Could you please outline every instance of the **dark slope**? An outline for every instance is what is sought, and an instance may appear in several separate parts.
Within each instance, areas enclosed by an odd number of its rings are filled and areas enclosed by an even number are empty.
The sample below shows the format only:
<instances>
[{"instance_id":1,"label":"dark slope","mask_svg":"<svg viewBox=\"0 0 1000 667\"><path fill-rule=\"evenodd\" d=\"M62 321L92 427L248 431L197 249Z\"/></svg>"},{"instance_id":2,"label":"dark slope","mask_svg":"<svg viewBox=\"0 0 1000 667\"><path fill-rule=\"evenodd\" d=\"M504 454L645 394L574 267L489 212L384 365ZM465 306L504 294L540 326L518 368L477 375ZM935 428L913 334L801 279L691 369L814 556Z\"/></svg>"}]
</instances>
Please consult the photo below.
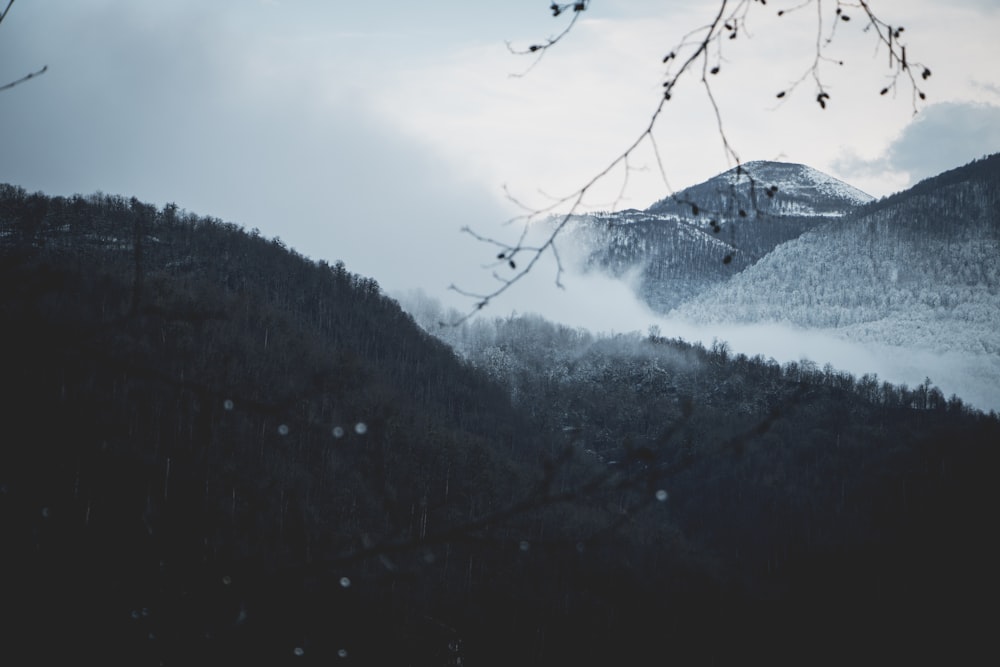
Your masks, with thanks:
<instances>
[{"instance_id":1,"label":"dark slope","mask_svg":"<svg viewBox=\"0 0 1000 667\"><path fill-rule=\"evenodd\" d=\"M0 611L6 620L2 660L19 664L299 664L347 661L357 664L594 664L731 663L751 655L787 664L842 662L863 648L889 661L981 647L972 603L991 595L992 533L997 423L926 387L905 390L798 366L782 367L660 339L602 343L587 351L568 333L513 317L488 352L495 362L489 378L419 330L371 280L303 257L232 225L114 197L48 198L5 187L0 194L0 424Z\"/></svg>"},{"instance_id":2,"label":"dark slope","mask_svg":"<svg viewBox=\"0 0 1000 667\"><path fill-rule=\"evenodd\" d=\"M474 600L487 578L466 569L487 567L495 546L493 528L483 521L523 497L536 474L538 448L502 389L419 328L369 279L295 255L281 245L220 222L115 197L48 198L5 186L0 192L0 419L6 428L0 453L1 611L9 617L3 660L25 651L47 665L74 656L112 664L283 662L298 647L333 660L341 647L364 655L362 665L398 660L426 649L409 645L427 640L437 653L446 649L449 633L426 618L456 619L447 609L459 599ZM513 531L530 507L496 522ZM340 584L343 575L355 582L350 590ZM483 544L469 540L472 525Z\"/></svg>"},{"instance_id":3,"label":"dark slope","mask_svg":"<svg viewBox=\"0 0 1000 667\"><path fill-rule=\"evenodd\" d=\"M705 622L728 641L711 647L709 660L727 664L751 656L783 663L841 664L864 650L866 664L953 659L988 636L974 605L998 592L993 559L1000 554L988 535L974 527L995 514L999 499L986 471L1000 461L1000 422L968 411L956 397L949 399L929 383L911 388L894 386L868 374L861 379L807 362L784 364L732 354L722 342L709 349L654 335L596 336L529 316L475 323L454 337L470 360L509 386L516 405L529 412L553 442L568 442L626 477L656 476L651 488L667 491L666 515L629 516L629 525L651 545L632 557L628 570L670 599L683 601L689 638L702 637ZM675 551L692 554L702 568L678 581L668 576L675 567L657 560ZM672 619L677 608L667 605L655 612Z\"/></svg>"},{"instance_id":4,"label":"dark slope","mask_svg":"<svg viewBox=\"0 0 1000 667\"><path fill-rule=\"evenodd\" d=\"M931 195L949 186L961 184L973 180L986 181L996 179L996 174L1000 160L1000 154L990 154L962 166L943 172L935 176L924 179L909 189L878 200L869 205L868 210L876 210L893 205L899 201L911 198L916 196Z\"/></svg>"}]
</instances>

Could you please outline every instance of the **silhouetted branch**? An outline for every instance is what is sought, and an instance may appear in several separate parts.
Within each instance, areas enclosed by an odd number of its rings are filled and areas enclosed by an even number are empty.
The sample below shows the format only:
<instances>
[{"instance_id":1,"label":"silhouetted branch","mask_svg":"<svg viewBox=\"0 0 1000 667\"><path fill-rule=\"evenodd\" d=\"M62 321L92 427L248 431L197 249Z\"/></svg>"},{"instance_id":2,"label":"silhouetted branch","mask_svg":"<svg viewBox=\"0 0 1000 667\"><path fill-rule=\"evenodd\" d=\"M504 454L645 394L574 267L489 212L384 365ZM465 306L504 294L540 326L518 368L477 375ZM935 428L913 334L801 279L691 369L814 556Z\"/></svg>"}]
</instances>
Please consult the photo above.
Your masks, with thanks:
<instances>
[{"instance_id":1,"label":"silhouetted branch","mask_svg":"<svg viewBox=\"0 0 1000 667\"><path fill-rule=\"evenodd\" d=\"M28 74L21 78L0 86L0 92L14 87L46 72L47 70L47 64L39 70Z\"/></svg>"},{"instance_id":2,"label":"silhouetted branch","mask_svg":"<svg viewBox=\"0 0 1000 667\"><path fill-rule=\"evenodd\" d=\"M752 176L741 168L741 159L728 138L710 80L720 72L724 40L735 40L741 34L748 34L746 18L752 4L767 5L766 0L721 0L716 14L709 23L687 33L662 59L667 68L662 86L663 92L646 126L626 148L579 188L566 196L554 198L549 205L539 208L528 207L509 196L525 213L507 222L521 222L523 230L513 244L482 237L467 228L463 230L479 240L501 248L498 259L503 260L514 273L504 276L493 274L501 283L495 290L469 293L452 285L452 290L475 299L474 309L452 324L460 324L519 281L532 270L543 255L551 250L557 262L555 283L561 286L560 279L564 269L556 251L555 241L579 211L588 193L620 166L625 167L625 177L621 191L611 208L617 208L628 182L629 161L638 148L648 141L654 152L658 168L669 195L678 203L689 205L696 215L702 207L698 203L679 200L669 184L661 151L652 133L682 78L697 64L701 65L701 82L713 112L727 162L737 166L737 178L747 178L750 182L752 201L756 185ZM776 12L779 16L815 5L817 11L815 50L813 61L801 77L776 95L779 100L784 100L804 81L811 78L816 85L816 102L824 110L831 97L822 83L821 68L823 63L844 63L825 56L825 49L832 43L838 24L851 21L850 8L862 11L866 21L863 30L867 32L874 30L880 46L885 45L889 51L890 84L880 91L882 95L895 90L901 76L908 77L913 93L914 112L918 101L927 98L913 73L915 68L920 69L920 78L925 81L931 74L929 68L908 59L905 46L899 40L904 29L900 26L894 27L877 17L865 0L856 4L835 0L833 28L824 40L823 0L806 0L799 4ZM522 50L509 49L516 54L542 54L557 43L572 29L580 15L590 4L586 3L554 4L550 8L556 16L572 8L574 14L568 26L555 37ZM543 242L529 246L524 244L531 224L555 215L554 223ZM766 194L773 197L774 189L768 188Z\"/></svg>"},{"instance_id":3,"label":"silhouetted branch","mask_svg":"<svg viewBox=\"0 0 1000 667\"><path fill-rule=\"evenodd\" d=\"M5 19L10 9L13 4L14 0L9 0L7 6L0 14L0 24Z\"/></svg>"},{"instance_id":4,"label":"silhouetted branch","mask_svg":"<svg viewBox=\"0 0 1000 667\"><path fill-rule=\"evenodd\" d=\"M21 78L0 86L0 92L14 87L46 72L47 70L47 64L39 70L30 73L22 77ZM9 0L8 4L0 14L0 24L5 19L13 4L14 0Z\"/></svg>"},{"instance_id":5,"label":"silhouetted branch","mask_svg":"<svg viewBox=\"0 0 1000 667\"><path fill-rule=\"evenodd\" d=\"M880 91L881 96L895 90L900 77L904 75L909 79L912 95L913 111L917 113L917 100L924 100L926 96L913 72L914 67L920 71L921 81L931 77L930 69L920 63L908 61L905 46L899 41L904 30L902 26L893 27L875 15L868 2L861 0L857 4L836 0L834 19L829 36L823 38L823 0L808 0L801 4L778 12L778 17L815 4L817 12L816 26L815 57L809 68L787 88L777 93L777 98L783 100L803 82L811 78L816 86L817 103L824 109L830 97L822 83L820 69L823 62L842 66L845 62L827 57L823 51L833 42L838 25L852 21L848 8L859 9L864 13L866 22L862 30L867 33L874 30L878 39L877 47L886 46L888 53L891 82Z\"/></svg>"},{"instance_id":6,"label":"silhouetted branch","mask_svg":"<svg viewBox=\"0 0 1000 667\"><path fill-rule=\"evenodd\" d=\"M542 58L546 50L558 43L571 31L580 16L587 8L590 0L585 0L581 2L576 2L560 4L553 2L549 8L555 18L565 13L572 10L572 17L564 29L554 37L547 38L544 43L533 44L524 49L516 49L507 41L508 50L515 55L537 54L537 58L527 69L520 73L510 75L514 77L522 77L532 70Z\"/></svg>"}]
</instances>

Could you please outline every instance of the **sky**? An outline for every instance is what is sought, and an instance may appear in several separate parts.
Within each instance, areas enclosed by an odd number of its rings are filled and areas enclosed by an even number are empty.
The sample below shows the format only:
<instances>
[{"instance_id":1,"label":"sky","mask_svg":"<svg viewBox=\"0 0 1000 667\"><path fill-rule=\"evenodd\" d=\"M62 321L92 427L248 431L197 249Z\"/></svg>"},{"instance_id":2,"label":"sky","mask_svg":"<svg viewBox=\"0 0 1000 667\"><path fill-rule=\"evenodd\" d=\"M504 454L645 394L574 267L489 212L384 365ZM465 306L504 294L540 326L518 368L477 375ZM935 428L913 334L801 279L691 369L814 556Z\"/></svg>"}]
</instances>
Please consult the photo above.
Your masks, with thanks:
<instances>
[{"instance_id":1,"label":"sky","mask_svg":"<svg viewBox=\"0 0 1000 667\"><path fill-rule=\"evenodd\" d=\"M0 26L0 85L47 65L47 73L0 94L0 180L56 196L102 192L166 204L258 229L314 259L343 260L350 270L375 278L389 294L417 288L461 310L473 304L447 287L482 293L495 287L495 249L459 231L465 226L493 239L516 239L518 204L538 209L584 185L643 133L662 94L663 56L717 12L720 3L704 0L593 0L570 34L540 59L510 53L559 33L566 18L552 18L548 0L384 2L329 0L178 0L163 3L120 0L19 0ZM877 94L888 83L887 54L866 31L858 9L844 4L853 21L831 22L835 2L822 2L824 38L838 25L818 72L830 97L825 111L815 103L816 85L808 78L779 102L775 95L807 72L815 59L817 4L778 17L777 10L800 2L750 3L744 30L710 56L721 71L711 79L726 136L741 160L776 159L808 164L881 197L934 174L1000 150L999 4L994 0L871 0L873 11L893 25L903 25L909 60L931 68L917 114L906 83L885 96ZM648 145L588 192L583 209L640 208L732 167L698 74L682 79L653 131L663 163L662 174ZM549 260L491 306L491 314L533 310L593 328L631 330L646 317L622 287L568 274L556 289L554 264Z\"/></svg>"}]
</instances>

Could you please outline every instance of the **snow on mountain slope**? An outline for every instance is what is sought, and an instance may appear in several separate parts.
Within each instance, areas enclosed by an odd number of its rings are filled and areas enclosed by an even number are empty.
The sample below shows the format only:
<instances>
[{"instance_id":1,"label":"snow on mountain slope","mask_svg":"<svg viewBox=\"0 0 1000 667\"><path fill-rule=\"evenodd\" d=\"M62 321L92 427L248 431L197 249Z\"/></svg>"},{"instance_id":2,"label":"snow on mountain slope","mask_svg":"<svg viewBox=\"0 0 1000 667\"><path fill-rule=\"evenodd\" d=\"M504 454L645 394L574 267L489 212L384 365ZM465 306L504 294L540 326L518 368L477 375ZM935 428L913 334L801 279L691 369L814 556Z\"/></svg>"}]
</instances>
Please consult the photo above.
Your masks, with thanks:
<instances>
[{"instance_id":1,"label":"snow on mountain slope","mask_svg":"<svg viewBox=\"0 0 1000 667\"><path fill-rule=\"evenodd\" d=\"M777 186L777 193L798 198L808 198L812 200L834 200L855 205L867 203L873 200L872 196L840 180L802 164L761 161L753 161L742 165L742 171L766 186ZM746 177L735 168L720 176L731 183L737 183Z\"/></svg>"},{"instance_id":2,"label":"snow on mountain slope","mask_svg":"<svg viewBox=\"0 0 1000 667\"><path fill-rule=\"evenodd\" d=\"M705 182L686 189L651 206L649 212L690 212L695 205L707 215L727 220L751 217L758 214L771 215L840 217L859 205L873 201L871 196L844 182L805 165L766 161L752 161L732 169Z\"/></svg>"},{"instance_id":3,"label":"snow on mountain slope","mask_svg":"<svg viewBox=\"0 0 1000 667\"><path fill-rule=\"evenodd\" d=\"M841 218L872 197L849 185L805 165L761 161L748 163L658 202L645 211L629 210L576 217L563 236L573 247L587 270L598 270L620 278L628 275L637 279L637 294L657 312L666 312L713 285L725 281L750 266L779 245L828 220Z\"/></svg>"},{"instance_id":4,"label":"snow on mountain slope","mask_svg":"<svg viewBox=\"0 0 1000 667\"><path fill-rule=\"evenodd\" d=\"M923 184L910 191L861 209L855 217L819 227L781 246L729 282L718 284L678 308L676 314L697 322L787 322L801 327L830 329L851 340L935 350L1000 355L1000 156L994 156L983 164L968 165L967 177L949 173L949 183L935 187Z\"/></svg>"}]
</instances>

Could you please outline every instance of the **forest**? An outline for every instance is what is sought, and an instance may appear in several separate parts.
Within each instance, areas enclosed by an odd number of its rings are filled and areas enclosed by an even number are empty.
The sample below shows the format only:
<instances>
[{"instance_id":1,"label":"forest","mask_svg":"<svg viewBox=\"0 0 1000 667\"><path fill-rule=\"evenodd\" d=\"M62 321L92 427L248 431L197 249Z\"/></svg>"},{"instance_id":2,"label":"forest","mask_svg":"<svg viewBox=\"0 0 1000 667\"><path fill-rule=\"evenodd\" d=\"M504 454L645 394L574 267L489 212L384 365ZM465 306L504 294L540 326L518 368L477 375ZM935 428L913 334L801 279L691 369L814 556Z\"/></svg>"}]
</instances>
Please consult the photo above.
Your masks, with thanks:
<instances>
[{"instance_id":1,"label":"forest","mask_svg":"<svg viewBox=\"0 0 1000 667\"><path fill-rule=\"evenodd\" d=\"M434 337L424 329L435 313L407 314L373 279L352 274L343 264L315 261L239 225L113 195L54 197L0 184L0 404L5 436L0 443L0 602L5 621L2 661L12 664L63 664L70 659L122 665L338 663L367 665L730 664L750 659L773 664L969 663L993 653L990 606L997 596L995 531L1000 420L944 395L929 381L910 388L803 362L783 364L648 332L601 336L527 316L477 320Z\"/></svg>"},{"instance_id":2,"label":"forest","mask_svg":"<svg viewBox=\"0 0 1000 667\"><path fill-rule=\"evenodd\" d=\"M1000 350L996 321L1000 310L1000 207L1000 155L995 154L924 181L905 191L860 207L843 220L815 227L763 257L760 262L729 282L714 285L680 307L679 311L701 321L787 321L804 327L839 329L853 338L903 346L994 355Z\"/></svg>"}]
</instances>

